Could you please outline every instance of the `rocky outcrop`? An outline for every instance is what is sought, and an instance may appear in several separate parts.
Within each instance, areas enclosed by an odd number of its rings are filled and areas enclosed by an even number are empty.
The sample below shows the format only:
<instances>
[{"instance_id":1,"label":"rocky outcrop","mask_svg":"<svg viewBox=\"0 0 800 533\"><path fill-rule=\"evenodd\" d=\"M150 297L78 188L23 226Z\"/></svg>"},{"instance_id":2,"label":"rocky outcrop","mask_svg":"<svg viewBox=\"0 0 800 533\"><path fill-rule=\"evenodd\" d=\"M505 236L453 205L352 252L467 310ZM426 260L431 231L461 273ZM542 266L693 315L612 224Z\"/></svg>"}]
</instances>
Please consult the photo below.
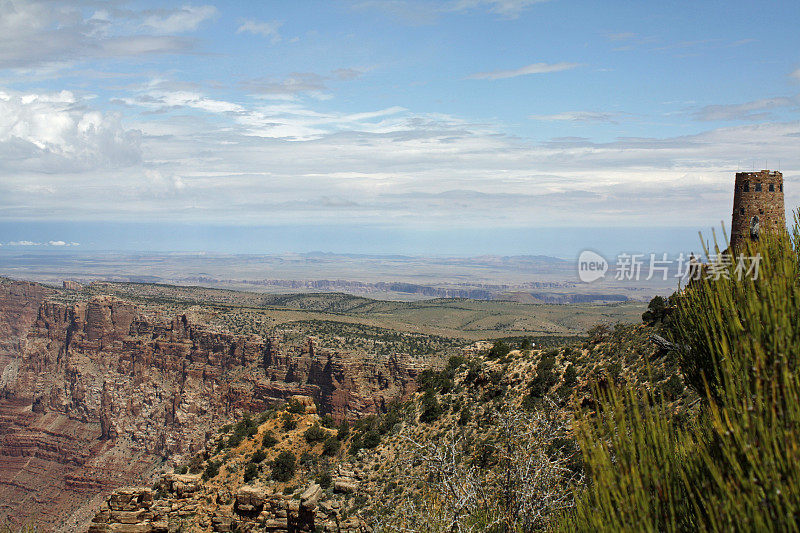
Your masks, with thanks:
<instances>
[{"instance_id":1,"label":"rocky outcrop","mask_svg":"<svg viewBox=\"0 0 800 533\"><path fill-rule=\"evenodd\" d=\"M42 302L49 296L55 294L53 290L36 283L14 281L4 278L0 278L0 373L4 367L3 358L7 356L15 357L21 352L21 344L31 326L36 319ZM10 358L6 363L10 362Z\"/></svg>"},{"instance_id":2,"label":"rocky outcrop","mask_svg":"<svg viewBox=\"0 0 800 533\"><path fill-rule=\"evenodd\" d=\"M352 533L367 531L365 524L358 518L342 516L342 501L328 497L318 484L311 482L297 499L290 495L273 493L261 486L245 485L236 490L234 508L219 507L207 523L214 532L226 533L236 531L246 532L263 531L278 533L323 531L327 532ZM169 492L158 497L150 488L123 488L114 491L101 506L88 527L88 533L166 533L180 530L180 525L187 519L208 512L199 500L178 492ZM171 480L165 475L166 486L170 487Z\"/></svg>"},{"instance_id":3,"label":"rocky outcrop","mask_svg":"<svg viewBox=\"0 0 800 533\"><path fill-rule=\"evenodd\" d=\"M165 459L182 460L203 447L212 429L247 412L260 412L276 401L299 395L313 398L322 413L331 413L336 419L355 418L382 410L390 401L414 391L414 379L424 364L397 356L382 358L319 349L311 342L288 344L279 339L217 331L194 321L192 313L172 314L104 296L69 304L49 299L55 291L35 284L0 280L0 485L0 520L6 517L14 523L35 523L45 530L58 527L69 516L74 524L91 518L92 499L120 486L147 482Z\"/></svg>"},{"instance_id":4,"label":"rocky outcrop","mask_svg":"<svg viewBox=\"0 0 800 533\"><path fill-rule=\"evenodd\" d=\"M261 389L255 393L269 397L287 397L287 390L294 389L315 399L323 413L329 413L337 420L348 418L354 419L366 415L384 411L391 401L407 395L415 390L415 378L431 362L414 360L402 355L395 355L379 358L357 354L335 352L314 347L313 342L297 345L285 345L278 336L267 339L264 369L268 380L260 385Z\"/></svg>"}]
</instances>

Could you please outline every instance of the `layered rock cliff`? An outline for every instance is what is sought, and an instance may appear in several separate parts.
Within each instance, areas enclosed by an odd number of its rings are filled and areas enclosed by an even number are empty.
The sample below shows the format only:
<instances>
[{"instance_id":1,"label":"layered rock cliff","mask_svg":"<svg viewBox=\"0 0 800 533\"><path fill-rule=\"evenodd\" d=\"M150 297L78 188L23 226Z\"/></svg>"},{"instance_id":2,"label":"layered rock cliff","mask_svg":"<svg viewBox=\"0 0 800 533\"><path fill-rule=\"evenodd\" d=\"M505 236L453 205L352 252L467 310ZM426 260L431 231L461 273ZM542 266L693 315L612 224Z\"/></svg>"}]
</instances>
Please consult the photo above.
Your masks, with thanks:
<instances>
[{"instance_id":1,"label":"layered rock cliff","mask_svg":"<svg viewBox=\"0 0 800 533\"><path fill-rule=\"evenodd\" d=\"M169 460L170 464L202 448L212 429L247 412L259 412L275 401L298 393L314 397L323 413L332 413L337 420L380 411L388 402L414 391L414 378L424 365L401 356L376 358L317 349L310 340L299 345L285 344L279 336L266 338L215 330L197 321L190 311L170 316L161 310L103 296L68 304L52 298L56 291L36 284L3 280L0 287L0 519L6 517L16 524L35 523L44 529L69 528L88 519L98 500L115 487L148 481Z\"/></svg>"}]
</instances>

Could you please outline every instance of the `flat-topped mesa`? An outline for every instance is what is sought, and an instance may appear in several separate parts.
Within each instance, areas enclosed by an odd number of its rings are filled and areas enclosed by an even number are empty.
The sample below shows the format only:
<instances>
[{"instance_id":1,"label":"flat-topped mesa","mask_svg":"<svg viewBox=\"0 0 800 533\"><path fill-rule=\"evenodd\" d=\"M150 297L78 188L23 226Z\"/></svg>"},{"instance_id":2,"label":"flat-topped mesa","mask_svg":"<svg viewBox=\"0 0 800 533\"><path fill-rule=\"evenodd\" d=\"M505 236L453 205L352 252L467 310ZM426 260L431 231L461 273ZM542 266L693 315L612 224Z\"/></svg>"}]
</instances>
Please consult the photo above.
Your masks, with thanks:
<instances>
[{"instance_id":1,"label":"flat-topped mesa","mask_svg":"<svg viewBox=\"0 0 800 533\"><path fill-rule=\"evenodd\" d=\"M756 240L765 232L781 232L786 231L786 226L784 202L783 179L782 173L777 171L763 170L757 172L736 172L730 243L732 250L741 249L745 242L749 240Z\"/></svg>"}]
</instances>

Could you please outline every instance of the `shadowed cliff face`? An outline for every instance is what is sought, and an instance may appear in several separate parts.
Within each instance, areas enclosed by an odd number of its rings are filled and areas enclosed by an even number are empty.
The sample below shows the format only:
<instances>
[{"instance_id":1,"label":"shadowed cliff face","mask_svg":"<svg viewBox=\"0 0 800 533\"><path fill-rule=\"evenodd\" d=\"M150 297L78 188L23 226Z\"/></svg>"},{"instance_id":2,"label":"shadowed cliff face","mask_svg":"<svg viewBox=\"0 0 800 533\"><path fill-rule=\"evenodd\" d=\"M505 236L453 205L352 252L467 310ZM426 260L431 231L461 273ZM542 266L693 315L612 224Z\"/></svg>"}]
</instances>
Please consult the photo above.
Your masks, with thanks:
<instances>
[{"instance_id":1,"label":"shadowed cliff face","mask_svg":"<svg viewBox=\"0 0 800 533\"><path fill-rule=\"evenodd\" d=\"M87 519L96 499L117 486L148 481L167 458L184 458L202 448L212 429L245 413L263 411L270 403L298 393L315 397L321 411L332 413L336 419L353 418L378 411L389 402L412 392L420 365L397 357L376 359L315 349L310 340L300 345L285 345L280 339L215 331L192 321L190 315L166 316L108 296L68 305L46 299L55 292L40 285L2 281L0 294L0 521L5 515L17 523L29 522L51 529L71 516L67 529Z\"/></svg>"}]
</instances>

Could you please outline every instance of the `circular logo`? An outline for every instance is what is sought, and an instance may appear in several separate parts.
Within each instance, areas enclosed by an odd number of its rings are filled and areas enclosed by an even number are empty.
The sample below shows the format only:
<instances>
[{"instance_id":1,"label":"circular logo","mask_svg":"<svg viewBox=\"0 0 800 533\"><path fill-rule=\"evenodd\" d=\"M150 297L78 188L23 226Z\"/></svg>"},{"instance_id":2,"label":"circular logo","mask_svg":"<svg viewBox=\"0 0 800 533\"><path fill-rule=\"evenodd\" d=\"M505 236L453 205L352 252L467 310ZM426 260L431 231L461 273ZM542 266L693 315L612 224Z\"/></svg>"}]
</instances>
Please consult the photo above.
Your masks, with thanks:
<instances>
[{"instance_id":1,"label":"circular logo","mask_svg":"<svg viewBox=\"0 0 800 533\"><path fill-rule=\"evenodd\" d=\"M578 262L578 275L580 280L585 283L590 283L604 277L608 269L608 263L604 257L590 250L585 250L579 255Z\"/></svg>"}]
</instances>

